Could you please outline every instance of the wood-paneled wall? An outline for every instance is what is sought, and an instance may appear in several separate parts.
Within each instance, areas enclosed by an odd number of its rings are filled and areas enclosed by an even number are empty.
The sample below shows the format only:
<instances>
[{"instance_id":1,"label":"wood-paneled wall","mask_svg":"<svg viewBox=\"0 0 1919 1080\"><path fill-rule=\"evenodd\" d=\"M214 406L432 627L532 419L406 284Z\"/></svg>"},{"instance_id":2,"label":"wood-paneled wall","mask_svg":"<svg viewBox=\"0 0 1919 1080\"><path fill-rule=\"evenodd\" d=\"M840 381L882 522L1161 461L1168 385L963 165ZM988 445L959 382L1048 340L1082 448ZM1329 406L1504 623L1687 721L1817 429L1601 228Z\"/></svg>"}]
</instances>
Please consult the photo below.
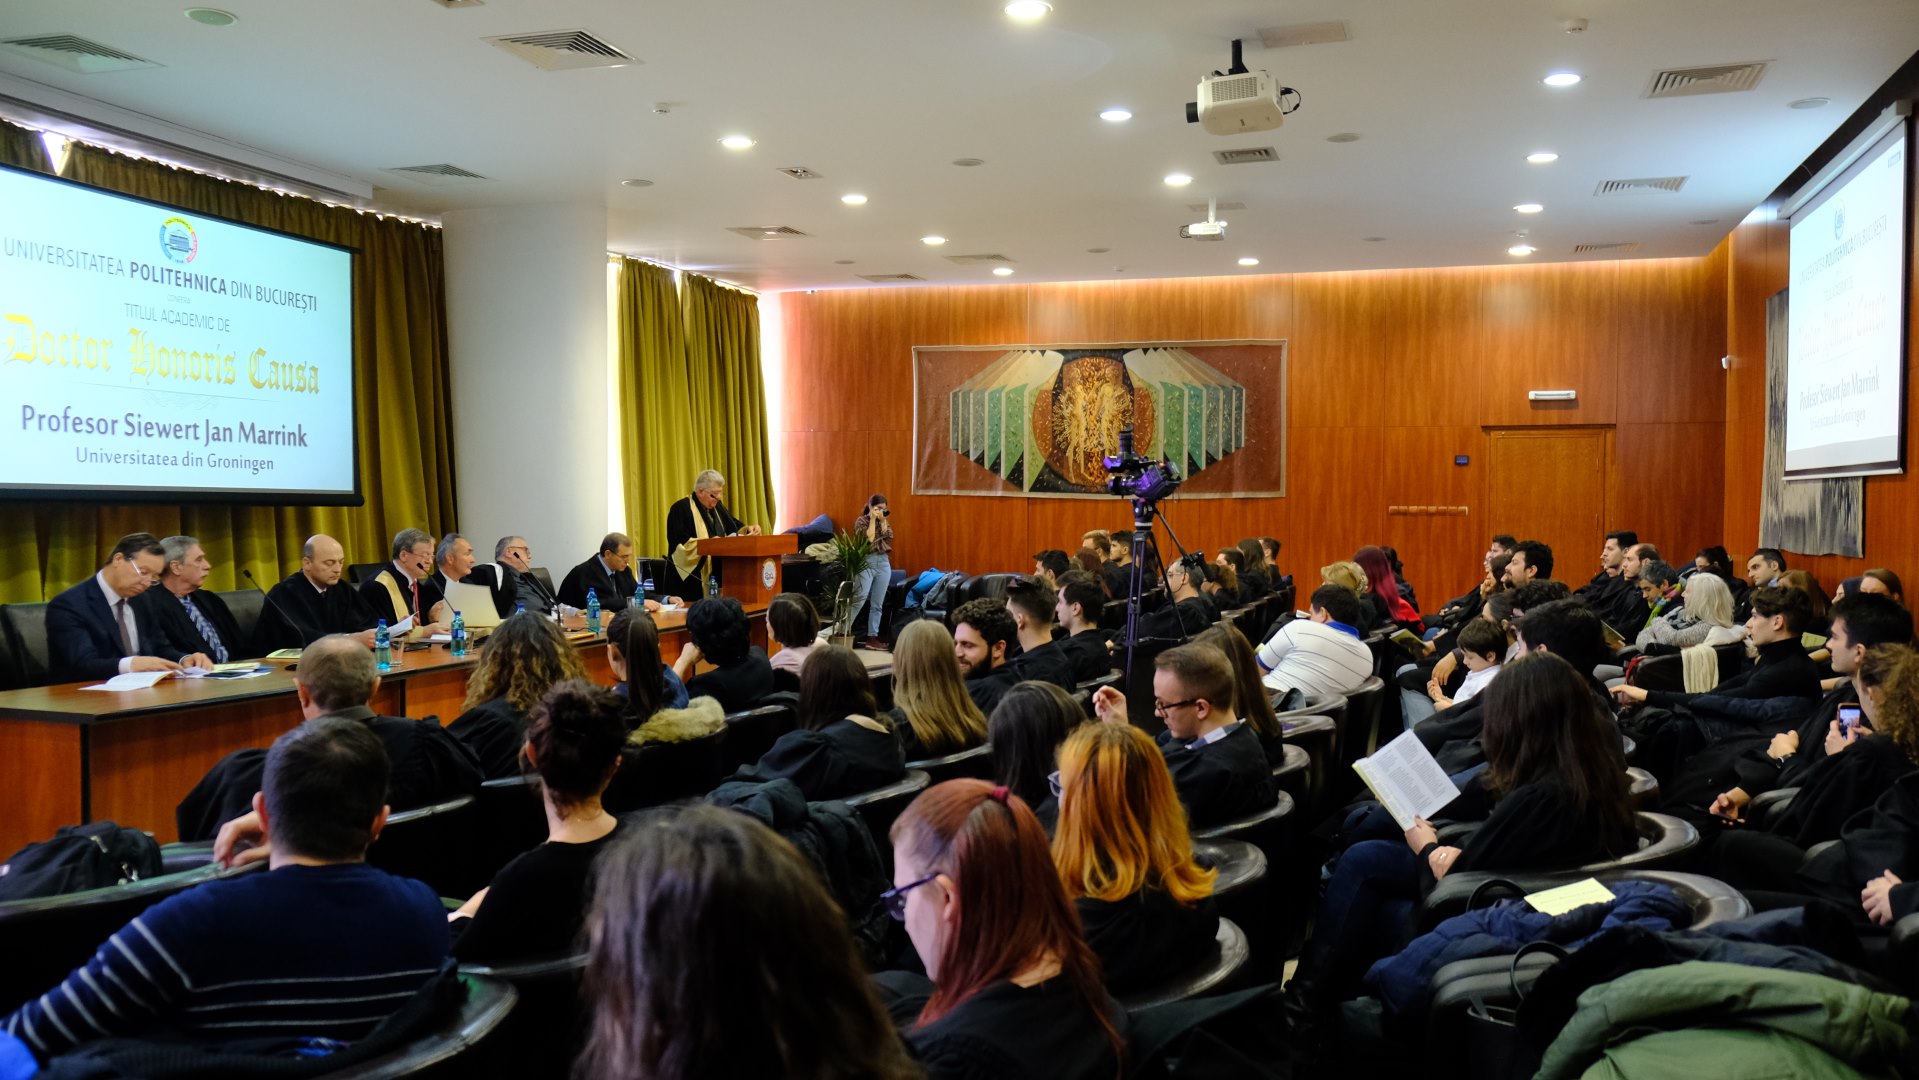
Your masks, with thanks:
<instances>
[{"instance_id":1,"label":"wood-paneled wall","mask_svg":"<svg viewBox=\"0 0 1919 1080\"><path fill-rule=\"evenodd\" d=\"M1525 425L1614 425L1617 461L1593 463L1611 477L1605 518L1685 556L1721 536L1727 260L1725 247L1698 259L971 287L879 288L780 295L785 392L769 409L774 437L783 440L777 484L782 527L823 512L848 525L869 493L884 492L894 507L896 568L1025 571L1039 548L1072 548L1088 527L1126 528L1131 514L1123 500L911 495L913 346L1280 338L1290 342L1288 496L1268 499L1170 499L1164 508L1184 544L1214 548L1254 534L1283 540L1282 568L1305 579L1366 543L1394 543L1425 603L1463 592L1493 531L1526 532L1526 524L1484 518L1486 428ZM1561 553L1562 577L1584 580L1596 565L1600 535L1588 549ZM1577 389L1577 405L1548 409L1528 404L1528 389ZM1469 506L1464 516L1388 514L1389 506Z\"/></svg>"},{"instance_id":2,"label":"wood-paneled wall","mask_svg":"<svg viewBox=\"0 0 1919 1080\"><path fill-rule=\"evenodd\" d=\"M1784 221L1753 221L1740 225L1728 239L1730 270L1727 298L1728 353L1734 358L1726 392L1724 519L1729 549L1741 560L1757 545L1760 501L1760 475L1766 413L1766 300L1788 285L1788 227ZM1865 558L1788 554L1788 563L1811 571L1829 592L1843 579L1873 565L1891 568L1919 590L1919 488L1913 424L1919 421L1919 382L1911 367L1919 355L1919 274L1909 280L1906 393L1906 474L1865 478ZM1919 217L1912 220L1913 251L1919 251ZM1919 162L1913 162L1914 175L1919 177Z\"/></svg>"}]
</instances>

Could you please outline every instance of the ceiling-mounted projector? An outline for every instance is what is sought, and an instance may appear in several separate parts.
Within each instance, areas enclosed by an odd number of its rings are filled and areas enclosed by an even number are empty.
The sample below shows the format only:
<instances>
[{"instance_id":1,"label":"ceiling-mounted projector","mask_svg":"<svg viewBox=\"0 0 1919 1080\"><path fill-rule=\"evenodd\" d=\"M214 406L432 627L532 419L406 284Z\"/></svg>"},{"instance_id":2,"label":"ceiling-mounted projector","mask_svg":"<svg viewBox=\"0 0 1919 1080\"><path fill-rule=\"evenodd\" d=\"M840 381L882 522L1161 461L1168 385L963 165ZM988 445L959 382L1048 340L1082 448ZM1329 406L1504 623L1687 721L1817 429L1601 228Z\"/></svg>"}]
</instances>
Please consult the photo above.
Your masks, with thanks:
<instances>
[{"instance_id":1,"label":"ceiling-mounted projector","mask_svg":"<svg viewBox=\"0 0 1919 1080\"><path fill-rule=\"evenodd\" d=\"M1236 39L1232 44L1232 66L1227 72L1215 72L1200 81L1197 93L1198 101L1187 103L1188 123L1200 123L1210 134L1231 135L1275 129L1283 125L1284 117L1299 108L1299 94L1295 89L1281 86L1267 71L1248 71L1241 59L1242 42Z\"/></svg>"}]
</instances>

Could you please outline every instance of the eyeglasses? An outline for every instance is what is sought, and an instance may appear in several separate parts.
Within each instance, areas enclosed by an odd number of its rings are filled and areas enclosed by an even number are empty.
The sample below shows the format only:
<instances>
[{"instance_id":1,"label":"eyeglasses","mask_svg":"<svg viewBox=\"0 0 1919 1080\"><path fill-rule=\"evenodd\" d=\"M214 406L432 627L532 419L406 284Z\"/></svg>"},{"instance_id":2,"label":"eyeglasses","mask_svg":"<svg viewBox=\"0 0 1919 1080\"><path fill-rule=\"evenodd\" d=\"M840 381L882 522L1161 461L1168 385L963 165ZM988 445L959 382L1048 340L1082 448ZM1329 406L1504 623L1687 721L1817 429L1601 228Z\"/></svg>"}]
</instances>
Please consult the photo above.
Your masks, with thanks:
<instances>
[{"instance_id":1,"label":"eyeglasses","mask_svg":"<svg viewBox=\"0 0 1919 1080\"><path fill-rule=\"evenodd\" d=\"M1205 699L1189 699L1184 701L1172 702L1162 702L1155 700L1153 707L1154 714L1158 716L1165 716L1173 710L1193 706Z\"/></svg>"},{"instance_id":2,"label":"eyeglasses","mask_svg":"<svg viewBox=\"0 0 1919 1080\"><path fill-rule=\"evenodd\" d=\"M880 898L890 915L897 921L904 922L907 898L906 894L915 889L934 880L939 875L930 874L922 878L905 885L888 890L882 894Z\"/></svg>"},{"instance_id":3,"label":"eyeglasses","mask_svg":"<svg viewBox=\"0 0 1919 1080\"><path fill-rule=\"evenodd\" d=\"M1047 780L1051 796L1056 800L1062 796L1063 788L1060 771L1056 770L1048 774Z\"/></svg>"}]
</instances>

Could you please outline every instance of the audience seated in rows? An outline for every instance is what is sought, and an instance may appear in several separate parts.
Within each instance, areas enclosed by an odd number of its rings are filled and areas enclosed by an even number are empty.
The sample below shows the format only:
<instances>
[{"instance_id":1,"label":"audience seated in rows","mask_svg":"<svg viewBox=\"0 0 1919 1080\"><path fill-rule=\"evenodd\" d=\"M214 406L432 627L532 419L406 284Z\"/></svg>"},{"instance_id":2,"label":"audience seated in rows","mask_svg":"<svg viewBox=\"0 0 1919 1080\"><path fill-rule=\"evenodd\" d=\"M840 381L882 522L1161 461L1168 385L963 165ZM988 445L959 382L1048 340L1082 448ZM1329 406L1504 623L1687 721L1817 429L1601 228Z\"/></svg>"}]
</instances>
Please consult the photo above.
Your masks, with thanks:
<instances>
[{"instance_id":1,"label":"audience seated in rows","mask_svg":"<svg viewBox=\"0 0 1919 1080\"><path fill-rule=\"evenodd\" d=\"M733 597L701 598L688 611L685 624L689 639L673 668L685 684L689 695L713 697L728 714L752 708L774 690L772 668L764 650L751 644L749 621L739 600ZM696 665L702 661L715 665L712 670L695 674Z\"/></svg>"},{"instance_id":2,"label":"audience seated in rows","mask_svg":"<svg viewBox=\"0 0 1919 1080\"><path fill-rule=\"evenodd\" d=\"M954 639L941 623L931 620L919 620L905 625L892 651L894 706L884 718L891 724L899 740L906 761L911 762L940 757L976 747L986 741L986 716L969 694L956 662Z\"/></svg>"},{"instance_id":3,"label":"audience seated in rows","mask_svg":"<svg viewBox=\"0 0 1919 1080\"><path fill-rule=\"evenodd\" d=\"M477 792L485 775L477 755L434 720L378 716L370 706L381 682L372 654L351 637L330 634L307 647L294 674L297 701L304 720L333 717L363 725L381 741L389 764L385 803L397 810L409 810ZM180 840L194 842L214 839L222 824L247 813L261 782L269 751L250 748L232 752L215 765L176 808L176 825Z\"/></svg>"},{"instance_id":4,"label":"audience seated in rows","mask_svg":"<svg viewBox=\"0 0 1919 1080\"><path fill-rule=\"evenodd\" d=\"M1168 649L1155 658L1152 710L1167 726L1157 739L1193 827L1202 828L1269 810L1278 802L1266 754L1252 728L1236 715L1234 675L1225 655L1216 648L1193 644ZM1126 695L1108 685L1097 690L1093 700L1099 721L1111 724L1129 723Z\"/></svg>"},{"instance_id":5,"label":"audience seated in rows","mask_svg":"<svg viewBox=\"0 0 1919 1080\"><path fill-rule=\"evenodd\" d=\"M1321 567L1320 574L1322 584L1342 586L1359 599L1358 622L1352 624L1362 637L1371 633L1378 623L1377 609L1370 600L1370 587L1364 571L1356 563L1349 561L1340 561Z\"/></svg>"},{"instance_id":6,"label":"audience seated in rows","mask_svg":"<svg viewBox=\"0 0 1919 1080\"><path fill-rule=\"evenodd\" d=\"M649 614L635 605L630 605L612 617L606 628L608 665L618 682L610 689L626 701L626 722L629 730L636 728L661 711L687 708L689 701L688 691L676 672L664 663L660 650L657 625Z\"/></svg>"},{"instance_id":7,"label":"audience seated in rows","mask_svg":"<svg viewBox=\"0 0 1919 1080\"><path fill-rule=\"evenodd\" d=\"M895 885L885 899L905 927L927 976L882 975L879 985L930 1080L992 1076L1009 1080L1107 1080L1120 1074L1128 1018L1102 985L1098 958L1087 944L1052 859L1045 831L1023 799L985 781L960 779L939 784L917 797L892 827Z\"/></svg>"},{"instance_id":8,"label":"audience seated in rows","mask_svg":"<svg viewBox=\"0 0 1919 1080\"><path fill-rule=\"evenodd\" d=\"M1017 627L1003 600L983 597L964 603L952 613L955 656L969 695L984 713L990 714L1004 695L1020 679L1008 663L1016 645Z\"/></svg>"},{"instance_id":9,"label":"audience seated in rows","mask_svg":"<svg viewBox=\"0 0 1919 1080\"><path fill-rule=\"evenodd\" d=\"M1206 572L1203 557L1195 553L1183 557L1167 567L1165 577L1169 602L1158 610L1139 618L1139 635L1143 638L1155 638L1179 641L1187 640L1218 619L1219 613L1212 601L1199 590Z\"/></svg>"},{"instance_id":10,"label":"audience seated in rows","mask_svg":"<svg viewBox=\"0 0 1919 1080\"><path fill-rule=\"evenodd\" d=\"M1073 560L1061 549L1046 549L1034 554L1034 565L1031 575L1034 579L1044 582L1050 586L1055 586L1058 576L1068 572L1074 568Z\"/></svg>"},{"instance_id":11,"label":"audience seated in rows","mask_svg":"<svg viewBox=\"0 0 1919 1080\"><path fill-rule=\"evenodd\" d=\"M1217 560L1204 566L1204 581L1201 586L1202 593L1221 611L1234 609L1246 603L1245 594L1236 570L1231 564Z\"/></svg>"},{"instance_id":12,"label":"audience seated in rows","mask_svg":"<svg viewBox=\"0 0 1919 1080\"><path fill-rule=\"evenodd\" d=\"M1052 850L1068 896L1074 902L1087 941L1097 955L1107 989L1120 995L1175 978L1208 949L1218 930L1218 917L1210 896L1217 873L1195 863L1185 816L1163 758L1150 737L1131 725L1086 724L1074 731L1059 753L1059 817Z\"/></svg>"},{"instance_id":13,"label":"audience seated in rows","mask_svg":"<svg viewBox=\"0 0 1919 1080\"><path fill-rule=\"evenodd\" d=\"M1087 683L1105 676L1113 670L1114 664L1109 637L1098 625L1104 601L1101 580L1092 574L1073 572L1062 578L1055 602L1055 621L1065 634L1059 643L1071 659L1075 684Z\"/></svg>"},{"instance_id":14,"label":"audience seated in rows","mask_svg":"<svg viewBox=\"0 0 1919 1080\"><path fill-rule=\"evenodd\" d=\"M1550 546L1535 540L1526 540L1518 543L1511 553L1506 572L1506 580L1516 589L1536 580L1551 580L1553 576L1554 558Z\"/></svg>"},{"instance_id":15,"label":"audience seated in rows","mask_svg":"<svg viewBox=\"0 0 1919 1080\"><path fill-rule=\"evenodd\" d=\"M1279 573L1258 538L1247 538L1239 541L1235 546L1241 557L1234 568L1239 578L1241 604L1256 602L1272 594L1277 589Z\"/></svg>"},{"instance_id":16,"label":"audience seated in rows","mask_svg":"<svg viewBox=\"0 0 1919 1080\"><path fill-rule=\"evenodd\" d=\"M1103 578L1106 562L1103 556L1093 548L1083 547L1073 554L1073 567L1069 572L1083 572L1091 574L1098 578Z\"/></svg>"},{"instance_id":17,"label":"audience seated in rows","mask_svg":"<svg viewBox=\"0 0 1919 1080\"><path fill-rule=\"evenodd\" d=\"M1828 595L1809 572L1802 569L1794 569L1780 575L1780 584L1798 590L1806 596L1809 608L1808 615L1801 632L1821 639L1828 636L1830 599Z\"/></svg>"},{"instance_id":18,"label":"audience seated in rows","mask_svg":"<svg viewBox=\"0 0 1919 1080\"><path fill-rule=\"evenodd\" d=\"M1284 621L1260 648L1257 657L1267 689L1283 694L1294 689L1309 697L1349 694L1373 675L1374 657L1361 639L1358 623L1362 618L1362 600L1342 585L1325 584L1314 591L1309 602L1309 618Z\"/></svg>"},{"instance_id":19,"label":"audience seated in rows","mask_svg":"<svg viewBox=\"0 0 1919 1080\"><path fill-rule=\"evenodd\" d=\"M1800 637L1812 610L1804 592L1788 586L1768 586L1755 590L1750 600L1753 612L1746 622L1747 638L1756 650L1756 665L1717 685L1711 695L1722 698L1773 698L1787 696L1816 699L1821 693L1817 668L1807 656ZM1612 690L1621 703L1644 704L1667 709L1699 696L1676 691L1648 691L1637 686L1623 685Z\"/></svg>"},{"instance_id":20,"label":"audience seated in rows","mask_svg":"<svg viewBox=\"0 0 1919 1080\"><path fill-rule=\"evenodd\" d=\"M1105 581L1109 595L1116 599L1128 598L1135 568L1132 553L1134 534L1132 530L1120 530L1110 534L1108 553L1109 559L1105 574ZM1145 587L1150 590L1153 584L1149 575Z\"/></svg>"},{"instance_id":21,"label":"audience seated in rows","mask_svg":"<svg viewBox=\"0 0 1919 1080\"><path fill-rule=\"evenodd\" d=\"M1640 648L1655 644L1680 648L1702 645L1715 647L1744 640L1744 628L1733 623L1734 601L1730 588L1715 574L1698 574L1680 583L1677 602L1669 602L1655 613L1633 641ZM1671 587L1664 579L1673 569L1663 563L1655 563L1642 570L1642 579L1650 578L1664 590Z\"/></svg>"},{"instance_id":22,"label":"audience seated in rows","mask_svg":"<svg viewBox=\"0 0 1919 1080\"><path fill-rule=\"evenodd\" d=\"M1194 644L1215 649L1226 658L1232 673L1235 710L1257 738L1269 765L1276 768L1284 761L1284 732L1273 704L1271 693L1262 680L1262 674L1251 643L1235 625L1221 621L1194 638Z\"/></svg>"},{"instance_id":23,"label":"audience seated in rows","mask_svg":"<svg viewBox=\"0 0 1919 1080\"><path fill-rule=\"evenodd\" d=\"M593 903L586 921L586 1044L575 1074L584 1077L866 1077L876 1080L908 1080L921 1076L870 987L842 913L811 864L789 843L752 817L730 810L698 804L646 812L598 861Z\"/></svg>"},{"instance_id":24,"label":"audience seated in rows","mask_svg":"<svg viewBox=\"0 0 1919 1080\"><path fill-rule=\"evenodd\" d=\"M992 744L995 780L1033 807L1044 823L1056 819L1057 806L1050 789L1060 747L1072 731L1087 721L1084 711L1063 689L1048 683L1021 683L1008 690L987 721L988 741Z\"/></svg>"},{"instance_id":25,"label":"audience seated in rows","mask_svg":"<svg viewBox=\"0 0 1919 1080\"><path fill-rule=\"evenodd\" d=\"M557 683L531 711L523 755L538 778L548 829L546 842L511 859L489 883L448 917L454 934L453 955L464 963L499 965L570 955L579 935L588 898L593 864L621 836L622 823L602 808L601 797L621 763L620 751L626 737L622 703L616 695L580 679Z\"/></svg>"},{"instance_id":26,"label":"audience seated in rows","mask_svg":"<svg viewBox=\"0 0 1919 1080\"><path fill-rule=\"evenodd\" d=\"M1401 594L1390 563L1383 549L1373 546L1360 548L1352 560L1367 577L1368 591L1365 600L1373 606L1374 627L1389 627L1394 625L1417 634L1423 631L1423 623L1416 609Z\"/></svg>"},{"instance_id":27,"label":"audience seated in rows","mask_svg":"<svg viewBox=\"0 0 1919 1080\"><path fill-rule=\"evenodd\" d=\"M1013 619L1020 652L1008 665L1014 677L1021 681L1049 681L1070 691L1077 687L1074 658L1054 636L1058 594L1052 584L1037 578L1019 578L1009 583L1005 601L1006 610Z\"/></svg>"},{"instance_id":28,"label":"audience seated in rows","mask_svg":"<svg viewBox=\"0 0 1919 1080\"><path fill-rule=\"evenodd\" d=\"M899 738L879 716L865 663L849 648L829 645L817 648L802 667L796 729L781 736L754 765L741 767L734 779L759 782L781 779L792 781L812 802L843 798L897 782L903 777L905 760Z\"/></svg>"},{"instance_id":29,"label":"audience seated in rows","mask_svg":"<svg viewBox=\"0 0 1919 1080\"><path fill-rule=\"evenodd\" d=\"M785 592L773 596L765 615L770 643L780 648L769 660L776 682L780 681L782 673L796 682L802 665L818 642L820 620L816 609L803 593Z\"/></svg>"},{"instance_id":30,"label":"audience seated in rows","mask_svg":"<svg viewBox=\"0 0 1919 1080\"><path fill-rule=\"evenodd\" d=\"M447 729L476 755L488 780L521 775L521 748L525 741L527 715L556 682L586 677L581 659L555 622L523 612L506 618L489 636L468 683L463 712Z\"/></svg>"},{"instance_id":31,"label":"audience seated in rows","mask_svg":"<svg viewBox=\"0 0 1919 1080\"><path fill-rule=\"evenodd\" d=\"M448 952L445 911L430 887L364 865L364 854L386 823L387 758L380 740L362 722L324 715L279 736L269 752L252 815L270 870L202 884L150 907L107 941L83 968L0 1023L6 1032L27 1042L42 1061L85 1042L113 1036L213 1040L274 1040L286 1048L316 1036L350 1042L362 1038L437 974Z\"/></svg>"}]
</instances>

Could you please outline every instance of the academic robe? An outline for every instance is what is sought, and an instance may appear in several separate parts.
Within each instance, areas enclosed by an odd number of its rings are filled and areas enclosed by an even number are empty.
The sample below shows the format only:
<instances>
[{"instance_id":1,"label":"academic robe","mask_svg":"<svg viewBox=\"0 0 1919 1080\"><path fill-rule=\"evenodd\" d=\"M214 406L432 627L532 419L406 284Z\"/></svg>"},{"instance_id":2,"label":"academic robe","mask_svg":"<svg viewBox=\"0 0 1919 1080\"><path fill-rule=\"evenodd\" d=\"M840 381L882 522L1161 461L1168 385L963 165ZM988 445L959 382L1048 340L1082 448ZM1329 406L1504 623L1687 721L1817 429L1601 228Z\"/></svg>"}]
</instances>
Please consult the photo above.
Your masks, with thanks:
<instances>
[{"instance_id":1,"label":"academic robe","mask_svg":"<svg viewBox=\"0 0 1919 1080\"><path fill-rule=\"evenodd\" d=\"M1156 738L1192 827L1202 828L1269 810L1279 801L1266 755L1250 725L1241 721L1226 735L1210 743L1183 744L1165 730Z\"/></svg>"},{"instance_id":2,"label":"academic robe","mask_svg":"<svg viewBox=\"0 0 1919 1080\"><path fill-rule=\"evenodd\" d=\"M1174 603L1148 615L1142 615L1139 621L1139 630L1141 638L1158 638L1176 640L1187 640L1209 628L1219 617L1216 609L1210 600L1202 594Z\"/></svg>"},{"instance_id":3,"label":"academic robe","mask_svg":"<svg viewBox=\"0 0 1919 1080\"><path fill-rule=\"evenodd\" d=\"M1919 912L1919 771L1906 774L1876 799L1870 807L1857 813L1843 825L1838 843L1810 858L1797 874L1805 893L1828 898L1863 923L1859 894L1867 882L1890 870L1904 882L1891 888L1891 908L1895 920Z\"/></svg>"},{"instance_id":4,"label":"academic robe","mask_svg":"<svg viewBox=\"0 0 1919 1080\"><path fill-rule=\"evenodd\" d=\"M560 602L557 597L536 574L529 572L518 574L518 592L517 601L525 605L528 611L543 615L550 615Z\"/></svg>"},{"instance_id":5,"label":"academic robe","mask_svg":"<svg viewBox=\"0 0 1919 1080\"><path fill-rule=\"evenodd\" d=\"M714 565L709 559L695 569L695 577L682 576L672 560L673 553L686 541L697 537L693 514L697 510L704 518L708 538L727 537L739 532L744 526L721 502L709 510L700 506L697 499L683 499L677 501L670 507L666 522L667 546L664 579L661 588L666 594L678 596L690 601L706 596L706 585L697 577L703 574L709 577L714 573Z\"/></svg>"},{"instance_id":6,"label":"academic robe","mask_svg":"<svg viewBox=\"0 0 1919 1080\"><path fill-rule=\"evenodd\" d=\"M355 634L373 628L378 618L352 586L342 583L321 591L302 572L296 571L268 591L255 632L255 652L261 656L280 649L303 648L321 637L336 633Z\"/></svg>"},{"instance_id":7,"label":"academic robe","mask_svg":"<svg viewBox=\"0 0 1919 1080\"><path fill-rule=\"evenodd\" d=\"M135 600L135 605L146 608L152 625L162 644L157 654L176 661L186 655L203 654L218 662L222 660L214 646L193 622L182 601L162 585L156 584ZM209 590L199 589L189 594L187 601L191 602L212 627L226 653L226 662L247 658L251 653L250 642L243 638L235 618L219 595Z\"/></svg>"},{"instance_id":8,"label":"academic robe","mask_svg":"<svg viewBox=\"0 0 1919 1080\"><path fill-rule=\"evenodd\" d=\"M503 618L514 613L518 602L519 580L520 575L510 567L493 563L479 563L459 583L467 585L484 586L490 589L496 613ZM429 580L444 597L447 586L447 580L443 570L436 570ZM449 611L447 617L450 623L453 613Z\"/></svg>"},{"instance_id":9,"label":"academic robe","mask_svg":"<svg viewBox=\"0 0 1919 1080\"><path fill-rule=\"evenodd\" d=\"M1046 682L1059 686L1070 694L1076 690L1078 681L1075 676L1075 658L1057 642L1049 641L1033 649L1024 651L1006 665L1014 670L1017 680Z\"/></svg>"},{"instance_id":10,"label":"academic robe","mask_svg":"<svg viewBox=\"0 0 1919 1080\"><path fill-rule=\"evenodd\" d=\"M638 586L631 566L611 576L596 553L574 567L565 575L558 592L558 601L582 610L586 609L588 589L593 591L603 613L617 612L627 607Z\"/></svg>"},{"instance_id":11,"label":"academic robe","mask_svg":"<svg viewBox=\"0 0 1919 1080\"><path fill-rule=\"evenodd\" d=\"M1094 627L1056 643L1072 658L1074 666L1074 677L1077 683L1082 683L1103 677L1114 669L1116 662L1108 646L1109 635L1105 632Z\"/></svg>"},{"instance_id":12,"label":"academic robe","mask_svg":"<svg viewBox=\"0 0 1919 1080\"><path fill-rule=\"evenodd\" d=\"M393 581L405 603L410 606L413 602L408 577L390 563L358 587L361 597L377 618L385 618L391 627L410 614L415 615L415 626L430 622L433 608L443 599L442 579L436 574L418 583L418 609L396 609L386 582Z\"/></svg>"}]
</instances>

